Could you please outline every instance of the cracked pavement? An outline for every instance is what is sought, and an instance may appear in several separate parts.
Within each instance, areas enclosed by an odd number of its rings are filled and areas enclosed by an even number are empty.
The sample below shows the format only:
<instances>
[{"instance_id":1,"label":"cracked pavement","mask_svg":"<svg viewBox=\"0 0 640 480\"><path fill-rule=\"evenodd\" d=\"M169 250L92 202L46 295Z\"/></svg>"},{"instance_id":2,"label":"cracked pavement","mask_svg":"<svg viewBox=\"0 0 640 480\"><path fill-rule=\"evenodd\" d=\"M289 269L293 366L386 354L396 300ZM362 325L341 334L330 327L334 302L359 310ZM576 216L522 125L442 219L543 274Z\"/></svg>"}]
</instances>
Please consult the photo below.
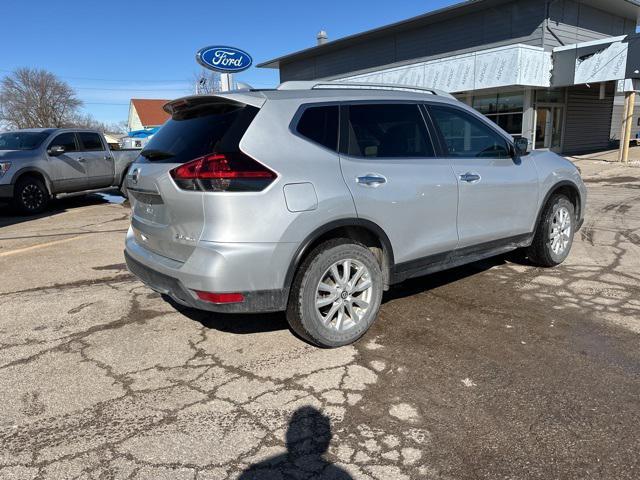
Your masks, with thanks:
<instances>
[{"instance_id":1,"label":"cracked pavement","mask_svg":"<svg viewBox=\"0 0 640 480\"><path fill-rule=\"evenodd\" d=\"M564 478L632 479L640 477L640 399L638 334L640 329L640 169L580 159L590 194L587 221L566 264L555 270L538 270L512 258L495 259L404 283L387 293L378 323L357 345L335 350L318 350L290 334L283 315L217 315L183 309L144 287L127 272L122 255L123 239L128 223L128 205L109 203L94 195L57 201L49 214L27 220L0 208L0 313L0 479L294 479L321 478L386 479Z\"/></svg>"}]
</instances>

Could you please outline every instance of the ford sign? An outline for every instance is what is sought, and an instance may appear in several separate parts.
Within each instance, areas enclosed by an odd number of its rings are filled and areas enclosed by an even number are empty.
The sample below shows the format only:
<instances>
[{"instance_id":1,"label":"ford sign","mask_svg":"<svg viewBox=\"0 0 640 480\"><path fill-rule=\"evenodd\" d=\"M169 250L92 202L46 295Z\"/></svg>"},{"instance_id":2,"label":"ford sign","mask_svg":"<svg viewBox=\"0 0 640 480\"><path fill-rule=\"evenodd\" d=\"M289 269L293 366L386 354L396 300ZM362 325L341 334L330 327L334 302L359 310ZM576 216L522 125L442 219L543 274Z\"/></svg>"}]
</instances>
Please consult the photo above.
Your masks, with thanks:
<instances>
[{"instance_id":1,"label":"ford sign","mask_svg":"<svg viewBox=\"0 0 640 480\"><path fill-rule=\"evenodd\" d=\"M219 46L210 46L202 49L197 52L196 58L199 63L206 68L224 73L235 73L243 71L249 68L252 64L252 59L250 55L244 51L233 47Z\"/></svg>"}]
</instances>

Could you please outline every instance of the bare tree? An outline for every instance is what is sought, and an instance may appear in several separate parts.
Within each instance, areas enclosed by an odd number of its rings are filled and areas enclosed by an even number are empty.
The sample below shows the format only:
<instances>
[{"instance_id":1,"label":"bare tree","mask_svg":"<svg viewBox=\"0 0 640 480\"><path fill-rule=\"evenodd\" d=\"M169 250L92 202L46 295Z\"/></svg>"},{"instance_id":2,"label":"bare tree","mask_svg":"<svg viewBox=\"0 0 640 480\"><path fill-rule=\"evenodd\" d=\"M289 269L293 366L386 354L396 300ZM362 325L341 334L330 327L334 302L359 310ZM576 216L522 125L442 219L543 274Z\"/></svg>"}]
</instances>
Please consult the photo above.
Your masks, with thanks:
<instances>
[{"instance_id":1,"label":"bare tree","mask_svg":"<svg viewBox=\"0 0 640 480\"><path fill-rule=\"evenodd\" d=\"M193 89L195 94L205 95L214 93L220 91L220 75L219 73L202 69L202 71L194 76L193 81Z\"/></svg>"},{"instance_id":2,"label":"bare tree","mask_svg":"<svg viewBox=\"0 0 640 480\"><path fill-rule=\"evenodd\" d=\"M126 121L115 123L107 123L97 120L89 114L85 114L77 113L71 117L65 125L67 127L82 128L99 131L103 133L107 133L122 134L127 132L127 126Z\"/></svg>"},{"instance_id":3,"label":"bare tree","mask_svg":"<svg viewBox=\"0 0 640 480\"><path fill-rule=\"evenodd\" d=\"M0 84L0 121L8 128L64 127L70 125L83 103L77 98L74 90L66 83L58 78L53 74L44 70L27 68L20 68L3 78Z\"/></svg>"}]
</instances>

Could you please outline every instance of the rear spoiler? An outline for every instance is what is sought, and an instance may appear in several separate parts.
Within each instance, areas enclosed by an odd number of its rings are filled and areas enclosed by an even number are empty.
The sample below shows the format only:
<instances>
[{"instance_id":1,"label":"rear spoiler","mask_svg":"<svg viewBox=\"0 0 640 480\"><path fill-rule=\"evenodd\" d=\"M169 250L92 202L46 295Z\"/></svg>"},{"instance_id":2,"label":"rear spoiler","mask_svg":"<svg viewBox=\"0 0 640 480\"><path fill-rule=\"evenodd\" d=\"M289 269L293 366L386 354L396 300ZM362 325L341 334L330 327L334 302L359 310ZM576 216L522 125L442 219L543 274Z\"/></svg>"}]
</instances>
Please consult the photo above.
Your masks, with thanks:
<instances>
[{"instance_id":1,"label":"rear spoiler","mask_svg":"<svg viewBox=\"0 0 640 480\"><path fill-rule=\"evenodd\" d=\"M163 106L164 111L171 115L181 110L195 108L208 105L234 105L239 107L250 105L259 108L263 106L266 101L266 97L260 92L237 91L237 92L222 93L214 95L195 95L180 98L167 103Z\"/></svg>"}]
</instances>

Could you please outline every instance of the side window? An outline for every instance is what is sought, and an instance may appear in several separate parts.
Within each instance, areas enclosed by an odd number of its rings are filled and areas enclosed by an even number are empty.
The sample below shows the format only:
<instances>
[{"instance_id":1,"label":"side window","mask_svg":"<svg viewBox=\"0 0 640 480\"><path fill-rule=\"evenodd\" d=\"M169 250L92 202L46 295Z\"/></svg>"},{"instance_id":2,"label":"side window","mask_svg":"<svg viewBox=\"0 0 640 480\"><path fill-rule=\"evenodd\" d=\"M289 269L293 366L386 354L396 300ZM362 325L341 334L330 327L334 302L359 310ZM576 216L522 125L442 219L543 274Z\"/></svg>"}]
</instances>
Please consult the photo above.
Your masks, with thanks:
<instances>
[{"instance_id":1,"label":"side window","mask_svg":"<svg viewBox=\"0 0 640 480\"><path fill-rule=\"evenodd\" d=\"M337 151L339 122L339 106L321 106L319 107L311 107L306 109L300 119L297 126L297 132L301 135L311 140L332 150Z\"/></svg>"},{"instance_id":2,"label":"side window","mask_svg":"<svg viewBox=\"0 0 640 480\"><path fill-rule=\"evenodd\" d=\"M79 132L78 135L79 136L83 151L103 151L104 147L101 139L99 134L90 132Z\"/></svg>"},{"instance_id":3,"label":"side window","mask_svg":"<svg viewBox=\"0 0 640 480\"><path fill-rule=\"evenodd\" d=\"M375 158L417 158L434 157L434 150L428 135L422 115L417 104L371 104L367 105L349 105L348 139L347 154L358 157Z\"/></svg>"},{"instance_id":4,"label":"side window","mask_svg":"<svg viewBox=\"0 0 640 480\"><path fill-rule=\"evenodd\" d=\"M49 147L56 145L57 146L61 146L65 148L65 152L74 152L78 151L75 139L75 134L71 132L66 132L68 133L63 133L57 136L53 139L49 145Z\"/></svg>"},{"instance_id":5,"label":"side window","mask_svg":"<svg viewBox=\"0 0 640 480\"><path fill-rule=\"evenodd\" d=\"M510 157L507 141L500 135L480 120L460 110L441 106L431 106L430 111L445 140L449 156L454 157L506 158Z\"/></svg>"}]
</instances>

